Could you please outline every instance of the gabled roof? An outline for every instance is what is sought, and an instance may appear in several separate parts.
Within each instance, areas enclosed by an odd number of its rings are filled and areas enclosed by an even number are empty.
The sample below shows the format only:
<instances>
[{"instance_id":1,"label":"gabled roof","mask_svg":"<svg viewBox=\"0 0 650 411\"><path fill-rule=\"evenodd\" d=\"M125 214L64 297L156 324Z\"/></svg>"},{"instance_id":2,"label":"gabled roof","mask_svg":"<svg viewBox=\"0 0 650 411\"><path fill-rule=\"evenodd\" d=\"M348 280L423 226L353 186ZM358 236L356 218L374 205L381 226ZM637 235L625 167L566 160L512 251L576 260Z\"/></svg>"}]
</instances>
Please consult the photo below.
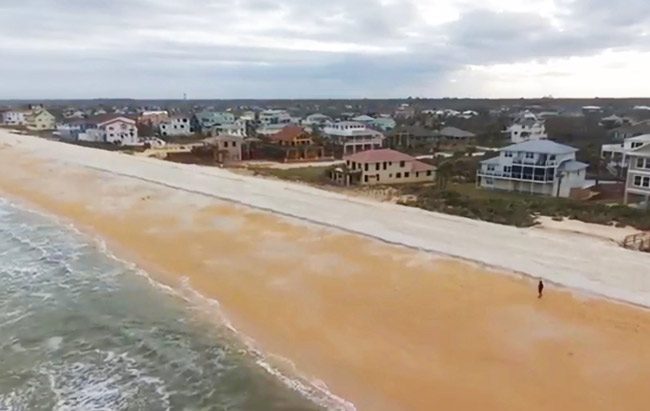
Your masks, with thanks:
<instances>
[{"instance_id":1,"label":"gabled roof","mask_svg":"<svg viewBox=\"0 0 650 411\"><path fill-rule=\"evenodd\" d=\"M131 119L131 118L119 115L112 114L112 115L101 116L103 117L98 121L96 118L93 122L99 126L100 126L112 123L118 121L122 121L135 124L135 120Z\"/></svg>"},{"instance_id":2,"label":"gabled roof","mask_svg":"<svg viewBox=\"0 0 650 411\"><path fill-rule=\"evenodd\" d=\"M641 135L633 137L626 139L626 141L639 142L650 142L650 134L643 134L645 135Z\"/></svg>"},{"instance_id":3,"label":"gabled roof","mask_svg":"<svg viewBox=\"0 0 650 411\"><path fill-rule=\"evenodd\" d=\"M526 152L549 154L563 154L574 153L579 150L575 148L567 145L560 144L550 140L532 140L521 143L510 145L500 149L499 151Z\"/></svg>"},{"instance_id":4,"label":"gabled roof","mask_svg":"<svg viewBox=\"0 0 650 411\"><path fill-rule=\"evenodd\" d=\"M500 164L500 157L496 156L498 157L495 157L481 161L481 164Z\"/></svg>"},{"instance_id":5,"label":"gabled roof","mask_svg":"<svg viewBox=\"0 0 650 411\"><path fill-rule=\"evenodd\" d=\"M370 122L375 120L376 119L367 115L361 115L356 117L355 116L352 120L354 121L361 122Z\"/></svg>"},{"instance_id":6,"label":"gabled roof","mask_svg":"<svg viewBox=\"0 0 650 411\"><path fill-rule=\"evenodd\" d=\"M289 125L282 128L279 132L274 134L270 136L270 139L274 141L279 141L290 142L303 135L307 134L304 128L299 126Z\"/></svg>"}]
</instances>

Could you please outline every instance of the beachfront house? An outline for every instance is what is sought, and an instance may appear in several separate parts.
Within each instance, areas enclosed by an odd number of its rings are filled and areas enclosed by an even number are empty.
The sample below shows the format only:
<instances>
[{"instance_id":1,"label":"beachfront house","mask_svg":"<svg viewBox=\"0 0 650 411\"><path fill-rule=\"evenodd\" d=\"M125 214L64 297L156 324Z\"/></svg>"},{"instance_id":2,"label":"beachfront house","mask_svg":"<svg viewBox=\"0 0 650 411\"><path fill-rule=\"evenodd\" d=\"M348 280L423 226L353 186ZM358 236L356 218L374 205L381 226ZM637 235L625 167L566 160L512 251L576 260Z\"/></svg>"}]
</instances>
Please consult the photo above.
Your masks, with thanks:
<instances>
[{"instance_id":1,"label":"beachfront house","mask_svg":"<svg viewBox=\"0 0 650 411\"><path fill-rule=\"evenodd\" d=\"M433 147L441 139L440 132L437 130L430 129L419 125L400 125L389 133L385 141L386 146L394 149L403 148L407 149L420 148L427 151Z\"/></svg>"},{"instance_id":2,"label":"beachfront house","mask_svg":"<svg viewBox=\"0 0 650 411\"><path fill-rule=\"evenodd\" d=\"M650 134L643 135L625 138L621 143L607 144L601 146L601 156L605 161L607 167L614 175L622 175L625 169L627 169L630 163L630 153L643 146L650 144Z\"/></svg>"},{"instance_id":3,"label":"beachfront house","mask_svg":"<svg viewBox=\"0 0 650 411\"><path fill-rule=\"evenodd\" d=\"M287 125L292 123L292 119L290 114L285 110L278 110L273 109L269 110L265 110L259 113L259 120L260 124L264 127L268 126L281 125Z\"/></svg>"},{"instance_id":4,"label":"beachfront house","mask_svg":"<svg viewBox=\"0 0 650 411\"><path fill-rule=\"evenodd\" d=\"M330 140L335 145L339 146L342 150L343 155L348 155L367 150L377 150L383 147L384 135L380 132L369 128L362 123L350 121L341 121L326 127L322 131L324 136Z\"/></svg>"},{"instance_id":5,"label":"beachfront house","mask_svg":"<svg viewBox=\"0 0 650 411\"><path fill-rule=\"evenodd\" d=\"M435 176L435 167L408 155L391 149L381 149L377 150L369 150L350 155L344 157L345 165L333 169L330 173L330 178L334 183L345 186L358 184L365 185L394 184L434 182Z\"/></svg>"},{"instance_id":6,"label":"beachfront house","mask_svg":"<svg viewBox=\"0 0 650 411\"><path fill-rule=\"evenodd\" d=\"M2 112L2 124L10 126L22 126L26 125L26 115L30 113L30 110L13 109Z\"/></svg>"},{"instance_id":7,"label":"beachfront house","mask_svg":"<svg viewBox=\"0 0 650 411\"><path fill-rule=\"evenodd\" d=\"M144 111L138 116L137 123L139 124L146 125L154 129L159 129L160 125L161 124L169 121L169 115L168 111L164 110L147 110L149 111Z\"/></svg>"},{"instance_id":8,"label":"beachfront house","mask_svg":"<svg viewBox=\"0 0 650 411\"><path fill-rule=\"evenodd\" d=\"M475 138L476 136L474 133L454 127L449 127L449 126L441 129L439 132L440 137L448 141L455 142L461 142L466 143Z\"/></svg>"},{"instance_id":9,"label":"beachfront house","mask_svg":"<svg viewBox=\"0 0 650 411\"><path fill-rule=\"evenodd\" d=\"M191 119L190 116L184 115L172 115L168 121L160 123L159 128L161 136L166 137L172 137L187 136L192 135Z\"/></svg>"},{"instance_id":10,"label":"beachfront house","mask_svg":"<svg viewBox=\"0 0 650 411\"><path fill-rule=\"evenodd\" d=\"M283 127L278 133L273 134L268 137L268 141L275 147L269 148L268 153L271 154L275 152L275 158L283 162L302 161L316 161L324 158L324 148L314 143L313 137L304 127L292 125Z\"/></svg>"},{"instance_id":11,"label":"beachfront house","mask_svg":"<svg viewBox=\"0 0 650 411\"><path fill-rule=\"evenodd\" d=\"M628 153L629 163L629 168L625 188L624 203L628 204L631 198L643 198L644 206L649 207L650 191L650 144L646 144L633 150Z\"/></svg>"},{"instance_id":12,"label":"beachfront house","mask_svg":"<svg viewBox=\"0 0 650 411\"><path fill-rule=\"evenodd\" d=\"M223 126L227 126L235 123L235 114L228 112L219 112L215 111L205 110L194 114L192 120L194 129L205 134L211 133L214 128L219 128Z\"/></svg>"},{"instance_id":13,"label":"beachfront house","mask_svg":"<svg viewBox=\"0 0 650 411\"><path fill-rule=\"evenodd\" d=\"M578 190L586 187L585 178L588 165L576 160L577 149L548 140L534 140L508 146L499 150L499 156L481 162L480 166L477 172L477 185L486 189L512 191L558 197L569 197Z\"/></svg>"},{"instance_id":14,"label":"beachfront house","mask_svg":"<svg viewBox=\"0 0 650 411\"><path fill-rule=\"evenodd\" d=\"M244 143L244 137L222 134L215 136L203 140L204 145L211 148L213 151L213 156L215 161L221 164L225 164L242 161L242 150Z\"/></svg>"},{"instance_id":15,"label":"beachfront house","mask_svg":"<svg viewBox=\"0 0 650 411\"><path fill-rule=\"evenodd\" d=\"M537 117L536 115L530 112L525 112L514 118L513 123L509 126L505 132L508 136L511 142L515 144L528 141L543 140L548 138L545 127L545 122Z\"/></svg>"},{"instance_id":16,"label":"beachfront house","mask_svg":"<svg viewBox=\"0 0 650 411\"><path fill-rule=\"evenodd\" d=\"M56 130L56 120L55 116L45 109L40 107L33 109L25 115L25 125L28 130L39 131Z\"/></svg>"}]
</instances>

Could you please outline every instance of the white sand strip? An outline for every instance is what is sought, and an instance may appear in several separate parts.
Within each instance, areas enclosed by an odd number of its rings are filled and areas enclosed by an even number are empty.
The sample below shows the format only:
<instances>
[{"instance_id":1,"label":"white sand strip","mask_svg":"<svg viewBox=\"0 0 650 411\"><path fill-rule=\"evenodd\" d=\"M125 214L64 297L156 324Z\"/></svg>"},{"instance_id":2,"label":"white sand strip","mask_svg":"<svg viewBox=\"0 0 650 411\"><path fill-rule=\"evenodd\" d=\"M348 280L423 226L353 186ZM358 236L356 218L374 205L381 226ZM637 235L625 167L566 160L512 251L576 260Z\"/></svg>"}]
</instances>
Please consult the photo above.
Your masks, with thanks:
<instances>
[{"instance_id":1,"label":"white sand strip","mask_svg":"<svg viewBox=\"0 0 650 411\"><path fill-rule=\"evenodd\" d=\"M222 169L178 164L64 144L29 136L15 135L0 129L0 144L9 144L42 158L96 170L238 203L279 214L368 236L391 243L452 256L542 278L554 283L610 298L650 307L650 254L630 251L592 238L541 230L521 229L351 197L302 185L238 175Z\"/></svg>"}]
</instances>

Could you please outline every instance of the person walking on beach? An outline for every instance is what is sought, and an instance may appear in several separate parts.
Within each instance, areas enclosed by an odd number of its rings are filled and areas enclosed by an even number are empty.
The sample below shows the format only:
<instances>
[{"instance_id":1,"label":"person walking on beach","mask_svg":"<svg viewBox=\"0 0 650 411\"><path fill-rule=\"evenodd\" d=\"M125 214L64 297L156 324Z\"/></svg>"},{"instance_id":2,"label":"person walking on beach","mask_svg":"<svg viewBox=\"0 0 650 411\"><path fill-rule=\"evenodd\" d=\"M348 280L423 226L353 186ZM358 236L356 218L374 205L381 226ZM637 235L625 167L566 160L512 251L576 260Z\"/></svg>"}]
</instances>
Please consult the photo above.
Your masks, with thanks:
<instances>
[{"instance_id":1,"label":"person walking on beach","mask_svg":"<svg viewBox=\"0 0 650 411\"><path fill-rule=\"evenodd\" d=\"M538 298L541 299L543 295L544 285L543 281L541 280L539 280L538 287Z\"/></svg>"}]
</instances>

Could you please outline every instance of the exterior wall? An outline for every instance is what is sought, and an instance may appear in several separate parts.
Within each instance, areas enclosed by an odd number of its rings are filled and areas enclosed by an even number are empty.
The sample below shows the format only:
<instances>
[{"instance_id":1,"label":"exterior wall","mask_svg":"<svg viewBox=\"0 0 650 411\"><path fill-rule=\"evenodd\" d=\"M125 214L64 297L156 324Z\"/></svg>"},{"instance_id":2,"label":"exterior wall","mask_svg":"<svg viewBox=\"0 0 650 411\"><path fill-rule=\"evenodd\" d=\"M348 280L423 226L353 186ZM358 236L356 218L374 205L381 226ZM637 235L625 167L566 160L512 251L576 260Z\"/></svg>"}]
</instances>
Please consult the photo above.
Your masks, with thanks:
<instances>
[{"instance_id":1,"label":"exterior wall","mask_svg":"<svg viewBox=\"0 0 650 411\"><path fill-rule=\"evenodd\" d=\"M52 130L56 130L56 120L54 116L45 110L41 110L30 115L26 116L27 124L27 129L37 131Z\"/></svg>"},{"instance_id":2,"label":"exterior wall","mask_svg":"<svg viewBox=\"0 0 650 411\"><path fill-rule=\"evenodd\" d=\"M26 124L25 112L21 111L8 111L3 113L2 114L2 123L6 125L18 126L22 126Z\"/></svg>"},{"instance_id":3,"label":"exterior wall","mask_svg":"<svg viewBox=\"0 0 650 411\"><path fill-rule=\"evenodd\" d=\"M172 119L168 122L160 123L160 130L161 136L187 136L192 134L191 127L191 122L189 118L185 117L177 117Z\"/></svg>"},{"instance_id":4,"label":"exterior wall","mask_svg":"<svg viewBox=\"0 0 650 411\"><path fill-rule=\"evenodd\" d=\"M553 196L558 195L558 184L559 186L559 197L566 198L570 197L572 190L576 188L581 188L585 185L586 170L582 170L574 172L569 172L565 173L562 179L556 179L553 189Z\"/></svg>"},{"instance_id":5,"label":"exterior wall","mask_svg":"<svg viewBox=\"0 0 650 411\"><path fill-rule=\"evenodd\" d=\"M532 182L516 181L491 177L482 177L480 179L480 187L487 189L518 192L532 194L550 196L554 195L554 183L544 183Z\"/></svg>"},{"instance_id":6,"label":"exterior wall","mask_svg":"<svg viewBox=\"0 0 650 411\"><path fill-rule=\"evenodd\" d=\"M412 171L413 163L408 161L394 162L363 163L347 160L346 164L350 170L361 170L361 176L360 183L364 185L390 184L409 183L433 181L435 178L435 173L432 169L428 174L427 171Z\"/></svg>"},{"instance_id":7,"label":"exterior wall","mask_svg":"<svg viewBox=\"0 0 650 411\"><path fill-rule=\"evenodd\" d=\"M138 131L135 122L130 122L118 119L117 120L109 122L100 126L103 136L103 140L108 143L115 143L130 146L137 145L139 144L138 135Z\"/></svg>"},{"instance_id":8,"label":"exterior wall","mask_svg":"<svg viewBox=\"0 0 650 411\"><path fill-rule=\"evenodd\" d=\"M529 127L524 124L513 124L508 130L510 136L510 140L514 143L521 143L527 141L534 140L547 139L548 137L546 133L545 126L543 122L535 122Z\"/></svg>"},{"instance_id":9,"label":"exterior wall","mask_svg":"<svg viewBox=\"0 0 650 411\"><path fill-rule=\"evenodd\" d=\"M169 121L169 117L168 112L164 111L158 112L144 112L138 119L138 123L147 124L152 127L159 127L163 123Z\"/></svg>"},{"instance_id":10,"label":"exterior wall","mask_svg":"<svg viewBox=\"0 0 650 411\"><path fill-rule=\"evenodd\" d=\"M639 139L634 137L626 138L622 143L616 144L606 144L601 147L601 157L607 161L609 165L615 167L628 168L629 164L629 156L632 151L646 144L650 144L650 137L645 141L639 141Z\"/></svg>"},{"instance_id":11,"label":"exterior wall","mask_svg":"<svg viewBox=\"0 0 650 411\"><path fill-rule=\"evenodd\" d=\"M647 197L650 196L650 156L642 155L637 155L631 154L630 159L630 166L626 182L625 201L627 203L629 194L639 195Z\"/></svg>"},{"instance_id":12,"label":"exterior wall","mask_svg":"<svg viewBox=\"0 0 650 411\"><path fill-rule=\"evenodd\" d=\"M242 139L234 138L222 137L217 140L217 145L216 147L218 151L219 161L221 162L238 161L242 161L242 147L243 141Z\"/></svg>"},{"instance_id":13,"label":"exterior wall","mask_svg":"<svg viewBox=\"0 0 650 411\"><path fill-rule=\"evenodd\" d=\"M281 110L267 110L261 112L259 116L259 120L262 125L266 126L270 125L283 124L291 124L291 117L289 113L285 111Z\"/></svg>"}]
</instances>

